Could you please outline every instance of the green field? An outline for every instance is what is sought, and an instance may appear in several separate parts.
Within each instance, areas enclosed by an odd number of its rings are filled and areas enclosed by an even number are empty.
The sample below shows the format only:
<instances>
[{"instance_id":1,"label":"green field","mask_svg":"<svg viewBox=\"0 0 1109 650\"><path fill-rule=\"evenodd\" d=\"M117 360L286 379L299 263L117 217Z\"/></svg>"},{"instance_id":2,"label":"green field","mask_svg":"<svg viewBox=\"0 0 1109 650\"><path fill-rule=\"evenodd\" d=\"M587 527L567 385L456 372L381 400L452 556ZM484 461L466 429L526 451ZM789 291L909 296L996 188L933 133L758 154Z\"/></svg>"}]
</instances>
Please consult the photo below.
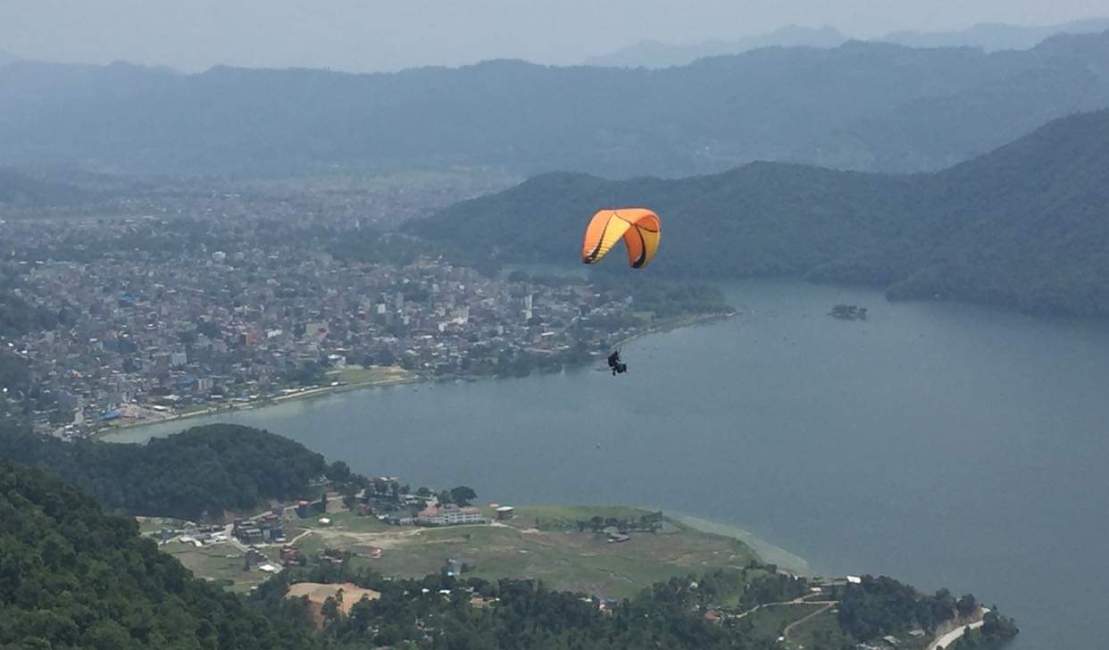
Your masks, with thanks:
<instances>
[{"instance_id":1,"label":"green field","mask_svg":"<svg viewBox=\"0 0 1109 650\"><path fill-rule=\"evenodd\" d=\"M348 366L340 370L328 374L332 377L351 385L392 383L406 380L411 377L411 373L399 367L375 366L368 367Z\"/></svg>"},{"instance_id":2,"label":"green field","mask_svg":"<svg viewBox=\"0 0 1109 650\"><path fill-rule=\"evenodd\" d=\"M811 570L806 560L792 553L774 545L739 527L682 514L667 513L673 519L692 528L706 532L739 539L752 548L763 561L801 575L811 575Z\"/></svg>"},{"instance_id":3,"label":"green field","mask_svg":"<svg viewBox=\"0 0 1109 650\"><path fill-rule=\"evenodd\" d=\"M326 549L350 551L354 565L369 567L387 576L418 577L439 572L450 557L466 563L469 575L489 579L513 577L540 579L550 587L616 598L631 596L650 584L677 576L695 575L719 568L742 568L758 558L748 545L734 538L701 531L668 518L659 532L631 532L629 541L609 542L607 535L580 531L577 522L597 517L636 521L650 511L620 506L574 507L562 506L530 506L517 508L515 519L494 524L432 528L388 526L372 516L360 516L351 512L337 512L301 519L291 515L286 521L286 535L310 560ZM229 582L237 590L246 590L268 577L256 568L244 573L242 553L227 543L203 547L174 543L162 546L200 577ZM272 559L278 558L279 546L269 546L263 551ZM320 525L320 516L331 518L331 525Z\"/></svg>"},{"instance_id":4,"label":"green field","mask_svg":"<svg viewBox=\"0 0 1109 650\"><path fill-rule=\"evenodd\" d=\"M749 629L751 634L759 638L764 638L775 640L780 637L787 626L806 617L822 609L825 605L802 604L788 605L765 606L741 619L744 629ZM791 639L796 635L791 633Z\"/></svg>"},{"instance_id":5,"label":"green field","mask_svg":"<svg viewBox=\"0 0 1109 650\"><path fill-rule=\"evenodd\" d=\"M637 519L648 511L622 507L583 507L538 506L517 509L517 517L506 524L462 526L438 528L387 527L371 517L333 515L333 526L321 527L314 522L303 527L312 531L296 543L309 556L325 548L339 548L354 553L354 562L391 576L416 577L438 572L451 557L467 564L471 569L468 575L489 579L520 577L540 579L553 588L578 591L609 597L628 597L654 582L719 568L742 568L756 557L749 547L735 539L701 532L670 521L660 533L633 533L627 542L610 543L606 536L577 530L576 521L596 516ZM381 558L371 559L372 551L382 549Z\"/></svg>"},{"instance_id":6,"label":"green field","mask_svg":"<svg viewBox=\"0 0 1109 650\"><path fill-rule=\"evenodd\" d=\"M361 516L349 511L322 513L301 519L295 516L287 520L286 527L286 536L290 539L303 530L312 530L327 529L332 531L364 533L369 532L380 532L395 529L377 519L375 516ZM319 523L320 518L329 518L331 523L327 525Z\"/></svg>"},{"instance_id":7,"label":"green field","mask_svg":"<svg viewBox=\"0 0 1109 650\"><path fill-rule=\"evenodd\" d=\"M139 526L140 534L146 534L158 532L165 528L175 529L179 529L183 527L185 522L181 520L171 518L155 517L135 517Z\"/></svg>"},{"instance_id":8,"label":"green field","mask_svg":"<svg viewBox=\"0 0 1109 650\"><path fill-rule=\"evenodd\" d=\"M173 556L196 575L205 579L222 583L228 585L233 591L244 592L266 580L271 575L255 567L248 571L244 570L244 554L229 543L213 544L201 547L179 542L171 542L160 547L162 551ZM276 551L266 551L266 555L276 564Z\"/></svg>"},{"instance_id":9,"label":"green field","mask_svg":"<svg viewBox=\"0 0 1109 650\"><path fill-rule=\"evenodd\" d=\"M504 523L519 528L537 528L544 531L561 530L577 530L576 522L580 520L588 520L595 516L605 519L610 518L635 520L648 511L626 506L580 506L536 505L516 507L515 518ZM486 517L491 516L491 512L486 512Z\"/></svg>"},{"instance_id":10,"label":"green field","mask_svg":"<svg viewBox=\"0 0 1109 650\"><path fill-rule=\"evenodd\" d=\"M803 650L815 647L825 647L836 648L853 645L857 642L843 633L838 623L836 610L833 608L810 619L794 627L791 631L785 647L794 650ZM904 645L898 647L903 649L908 648L914 650L923 647L923 643L919 645Z\"/></svg>"}]
</instances>

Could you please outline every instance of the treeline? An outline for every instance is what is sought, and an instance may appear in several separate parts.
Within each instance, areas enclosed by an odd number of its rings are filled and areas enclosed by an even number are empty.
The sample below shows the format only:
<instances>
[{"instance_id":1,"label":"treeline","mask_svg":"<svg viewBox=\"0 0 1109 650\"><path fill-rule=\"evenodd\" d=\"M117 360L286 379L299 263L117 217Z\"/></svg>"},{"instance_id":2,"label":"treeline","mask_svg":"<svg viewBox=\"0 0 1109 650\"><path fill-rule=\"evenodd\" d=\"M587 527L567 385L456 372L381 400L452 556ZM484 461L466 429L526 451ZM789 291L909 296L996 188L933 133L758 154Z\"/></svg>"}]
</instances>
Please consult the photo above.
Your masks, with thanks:
<instances>
[{"instance_id":1,"label":"treeline","mask_svg":"<svg viewBox=\"0 0 1109 650\"><path fill-rule=\"evenodd\" d=\"M16 649L95 650L144 650L151 647L168 650L229 650L312 649L321 646L306 627L271 619L228 592L199 580L174 559L160 552L154 542L140 538L134 520L104 515L93 500L43 472L0 461L0 647Z\"/></svg>"},{"instance_id":2,"label":"treeline","mask_svg":"<svg viewBox=\"0 0 1109 650\"><path fill-rule=\"evenodd\" d=\"M805 581L766 572L766 568L751 569L760 575L753 583L766 582L771 587L748 589L744 572L718 572L702 577L675 578L653 585L632 599L609 603L604 611L597 600L581 594L553 591L536 581L515 579L493 581L436 576L413 580L390 580L366 569L352 569L346 564L291 569L263 585L252 598L263 607L289 620L309 621L306 602L284 599L288 585L294 582L350 583L381 593L380 599L353 604L349 616L340 615L336 601L323 604L323 635L337 648L358 648L379 646L465 650L518 649L614 649L641 648L765 650L776 647L776 639L752 636L747 626L714 624L704 617L708 604L748 592L776 599L789 599L804 594ZM746 595L742 601L758 604Z\"/></svg>"},{"instance_id":3,"label":"treeline","mask_svg":"<svg viewBox=\"0 0 1109 650\"><path fill-rule=\"evenodd\" d=\"M656 318L670 318L718 313L722 313L729 310L722 291L715 285L684 282L661 281L657 278L639 275L634 277L609 273L597 273L591 279L595 287L601 291L609 291L628 296L630 301L629 308L631 312L652 312Z\"/></svg>"},{"instance_id":4,"label":"treeline","mask_svg":"<svg viewBox=\"0 0 1109 650\"><path fill-rule=\"evenodd\" d=\"M1104 218L1104 206L1109 203L1109 110L1060 119L997 151L936 174L894 176L841 172L797 165L756 163L719 175L670 180L644 178L613 182L578 174L550 174L534 178L505 192L457 204L425 220L407 223L409 232L461 249L479 249L504 262L575 264L583 224L598 207L649 205L663 218L663 249L648 271L652 278L725 278L771 276L805 277L817 281L862 283L886 288L892 298L964 299L1048 313L1109 316L1109 258L1109 220ZM620 272L620 259L613 262L599 274Z\"/></svg>"},{"instance_id":5,"label":"treeline","mask_svg":"<svg viewBox=\"0 0 1109 650\"><path fill-rule=\"evenodd\" d=\"M656 583L629 600L602 602L582 594L552 591L537 581L514 579L491 581L435 575L419 579L391 579L354 564L349 552L339 561L290 568L265 583L246 601L193 578L176 560L160 553L152 541L140 539L134 520L105 515L92 499L41 471L1 461L0 470L0 647L78 649L160 648L181 649L325 648L339 650L380 646L459 650L535 648L542 650L651 648L761 650L780 647L775 637L762 637L747 620L708 616L726 603L733 612L796 599L810 593L810 581L759 563ZM205 502L214 508L246 504L244 498L300 494L324 472L347 498L364 488L374 494L399 494L389 482L356 476L341 461L328 466L321 457L267 432L229 425L201 427L144 446L42 441L36 446L21 432L2 431L0 457L22 455L99 490L114 482L119 490L139 490L162 475L162 488L145 496L157 515L176 512L160 499L175 495L195 507ZM867 578L823 596L839 599L839 630L853 639L866 640L918 626L931 630L943 622L978 611L972 595L956 599L945 591L927 597L889 578ZM344 616L335 598L323 605L323 628L317 632L305 601L284 598L289 584L302 581L353 584L380 592L380 600L358 602ZM995 615L965 643L984 643L1016 634L1011 621ZM441 496L462 504L477 497L472 489L461 486ZM207 493L213 482L228 493L218 497ZM110 491L98 497L107 503L121 496ZM125 510L135 502L123 500L111 507Z\"/></svg>"},{"instance_id":6,"label":"treeline","mask_svg":"<svg viewBox=\"0 0 1109 650\"><path fill-rule=\"evenodd\" d=\"M966 632L955 644L951 646L951 650L994 650L1015 637L1020 632L1014 621L991 610L984 616L983 624L980 628Z\"/></svg>"},{"instance_id":7,"label":"treeline","mask_svg":"<svg viewBox=\"0 0 1109 650\"><path fill-rule=\"evenodd\" d=\"M838 619L842 629L858 639L868 641L892 634L897 634L915 627L932 634L943 624L966 619L979 611L980 605L974 596L969 594L956 598L944 588L931 595L921 594L911 587L886 576L879 577L863 576L860 584L849 584L836 590L835 597L840 601ZM994 612L994 621L998 620Z\"/></svg>"},{"instance_id":8,"label":"treeline","mask_svg":"<svg viewBox=\"0 0 1109 650\"><path fill-rule=\"evenodd\" d=\"M70 442L35 435L14 421L0 422L0 458L50 470L97 499L107 510L134 515L167 516L191 520L222 519L226 511L248 511L267 504L271 500L288 500L309 495L314 481L343 464L328 466L323 457L286 438L244 426L220 424L197 427L172 436L151 439L147 444L117 444L86 440Z\"/></svg>"}]
</instances>

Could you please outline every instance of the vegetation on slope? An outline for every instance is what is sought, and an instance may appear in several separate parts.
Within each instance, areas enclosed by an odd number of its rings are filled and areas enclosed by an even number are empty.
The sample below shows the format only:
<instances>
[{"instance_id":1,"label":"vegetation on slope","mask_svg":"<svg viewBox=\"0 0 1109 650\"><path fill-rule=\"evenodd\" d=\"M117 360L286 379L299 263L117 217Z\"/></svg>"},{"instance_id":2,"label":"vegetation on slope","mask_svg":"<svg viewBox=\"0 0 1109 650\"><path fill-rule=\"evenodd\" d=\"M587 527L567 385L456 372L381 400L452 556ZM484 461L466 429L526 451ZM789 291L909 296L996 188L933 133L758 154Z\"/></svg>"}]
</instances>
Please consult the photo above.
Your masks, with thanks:
<instances>
[{"instance_id":1,"label":"vegetation on slope","mask_svg":"<svg viewBox=\"0 0 1109 650\"><path fill-rule=\"evenodd\" d=\"M767 275L807 276L816 280L854 282L889 287L892 298L933 297L968 299L1038 311L1109 315L1109 287L1102 280L1109 271L1109 110L1061 119L993 153L936 174L907 176L871 175L773 163L751 164L723 174L675 180L643 179L608 181L584 175L554 174L537 177L503 193L457 204L425 220L408 224L410 233L510 262L576 263L582 230L590 214L601 206L649 205L663 215L664 251L652 266L654 276L732 277Z\"/></svg>"},{"instance_id":2,"label":"vegetation on slope","mask_svg":"<svg viewBox=\"0 0 1109 650\"><path fill-rule=\"evenodd\" d=\"M0 463L0 647L117 650L163 648L168 650L310 648L316 644L304 629L271 622L232 595L196 579L175 560L161 553L152 541L140 539L135 521L104 515L94 501L40 471Z\"/></svg>"},{"instance_id":3,"label":"vegetation on slope","mask_svg":"<svg viewBox=\"0 0 1109 650\"><path fill-rule=\"evenodd\" d=\"M159 551L152 541L140 539L135 521L104 515L94 501L39 470L20 467L0 461L0 615L0 646L26 648L230 648L360 648L370 646L467 649L523 648L584 650L650 647L765 650L778 647L779 624L757 625L743 617L769 602L801 608L788 621L817 609L800 598L813 595L809 581L758 563L655 583L627 600L601 603L585 594L554 591L535 580L510 579L497 581L436 575L415 579L391 579L357 566L349 552L290 568L263 584L248 602L195 579L175 560ZM254 485L275 492L283 488L262 481L261 472L302 479L324 469L322 458L269 434L240 427L203 427L169 439L156 455L128 460L169 471L169 485L185 496L221 475L203 466L216 461L200 449L227 457L225 470L251 477ZM839 601L838 630L824 637L854 642L920 627L932 632L939 624L978 610L972 595L956 600L944 591L928 597L888 578L864 578L860 584L822 588L818 596L825 606L831 597ZM349 583L381 593L379 599L354 603L347 616L334 598L321 605L322 629L315 634L310 627L318 622L305 600L285 597L289 584L300 582ZM105 448L136 450L129 446L104 445L77 452L89 468L77 480L101 479L106 467L122 473L115 480L118 489L137 487L146 476L129 473ZM995 616L973 641L1015 633L1011 621ZM172 474L162 454L174 451L180 465L202 471ZM27 439L5 433L4 457L21 450ZM339 462L328 468L337 481L357 479ZM280 453L296 456L297 471L273 464ZM248 483L225 487L231 496L251 492ZM568 526L549 508L545 525ZM841 644L816 640L812 648L838 648ZM49 449L66 469L75 461ZM578 528L591 526L591 520L575 523Z\"/></svg>"},{"instance_id":4,"label":"vegetation on slope","mask_svg":"<svg viewBox=\"0 0 1109 650\"><path fill-rule=\"evenodd\" d=\"M226 424L197 427L169 437L152 439L148 444L117 444L86 440L69 443L56 439L36 436L15 425L0 423L0 458L49 469L96 498L106 509L134 515L154 515L196 520L222 518L225 511L247 511L269 503L269 499L286 500L307 495L311 482L330 470L322 456L293 441L258 429Z\"/></svg>"}]
</instances>

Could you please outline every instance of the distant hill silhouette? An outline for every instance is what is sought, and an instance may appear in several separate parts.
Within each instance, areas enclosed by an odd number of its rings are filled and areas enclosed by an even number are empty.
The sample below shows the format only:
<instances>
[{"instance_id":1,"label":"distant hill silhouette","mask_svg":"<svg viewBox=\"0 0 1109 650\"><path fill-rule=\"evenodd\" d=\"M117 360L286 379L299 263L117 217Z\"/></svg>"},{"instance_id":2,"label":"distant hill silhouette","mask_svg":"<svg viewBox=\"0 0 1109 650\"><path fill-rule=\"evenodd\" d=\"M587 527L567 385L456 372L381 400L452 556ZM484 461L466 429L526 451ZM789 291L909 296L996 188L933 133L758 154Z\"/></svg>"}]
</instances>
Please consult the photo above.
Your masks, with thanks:
<instances>
[{"instance_id":1,"label":"distant hill silhouette","mask_svg":"<svg viewBox=\"0 0 1109 650\"><path fill-rule=\"evenodd\" d=\"M662 70L538 66L514 61L496 61L457 69L427 68L392 74L354 75L320 71L217 68L195 76L122 64L98 67L17 62L0 68L0 164L77 163L105 170L150 174L291 174L334 169L488 164L528 175L565 168L612 177L643 175L680 176L721 171L752 160L790 161L869 171L936 170L996 148L1063 114L1109 106L1109 34L1055 37L1030 50L989 54L966 48L917 50L889 44L850 42L834 49L769 48Z\"/></svg>"},{"instance_id":2,"label":"distant hill silhouette","mask_svg":"<svg viewBox=\"0 0 1109 650\"><path fill-rule=\"evenodd\" d=\"M715 40L683 45L665 43L651 40L645 41L604 54L586 59L584 63L589 66L662 68L687 65L698 59L715 56L740 54L751 50L768 47L801 47L830 48L838 46L850 39L833 27L812 28L790 25L765 34L730 40Z\"/></svg>"},{"instance_id":3,"label":"distant hill silhouette","mask_svg":"<svg viewBox=\"0 0 1109 650\"><path fill-rule=\"evenodd\" d=\"M663 215L663 251L649 271L665 277L802 276L817 280L863 283L887 288L891 297L965 299L1034 311L1109 316L1109 114L1108 110L1062 118L1005 147L939 173L898 176L837 171L793 164L754 163L721 174L673 180L653 178L609 181L586 175L557 173L539 176L505 192L455 205L427 219L407 225L412 233L507 262L577 263L581 233L588 218L597 208L647 204ZM613 259L611 272L622 272L621 259Z\"/></svg>"},{"instance_id":4,"label":"distant hill silhouette","mask_svg":"<svg viewBox=\"0 0 1109 650\"><path fill-rule=\"evenodd\" d=\"M676 44L647 40L601 55L585 59L585 65L631 68L639 67L660 68L688 65L698 59L715 56L732 55L767 47L805 47L830 48L839 46L851 38L832 27L813 28L792 25L764 34L731 40L714 40L688 44ZM1092 18L1048 26L1022 26L1003 24L977 24L963 30L944 32L899 31L869 40L918 48L936 48L967 47L980 48L988 52L1027 49L1031 48L1049 37L1060 34L1086 34L1109 30L1109 18Z\"/></svg>"},{"instance_id":5,"label":"distant hill silhouette","mask_svg":"<svg viewBox=\"0 0 1109 650\"><path fill-rule=\"evenodd\" d=\"M1084 34L1102 32L1109 28L1109 18L1102 17L1077 20L1049 26L1030 26L993 23L981 23L962 30L943 32L927 32L905 31L893 32L877 40L913 47L977 47L989 51L1029 48L1052 36L1062 34Z\"/></svg>"}]
</instances>

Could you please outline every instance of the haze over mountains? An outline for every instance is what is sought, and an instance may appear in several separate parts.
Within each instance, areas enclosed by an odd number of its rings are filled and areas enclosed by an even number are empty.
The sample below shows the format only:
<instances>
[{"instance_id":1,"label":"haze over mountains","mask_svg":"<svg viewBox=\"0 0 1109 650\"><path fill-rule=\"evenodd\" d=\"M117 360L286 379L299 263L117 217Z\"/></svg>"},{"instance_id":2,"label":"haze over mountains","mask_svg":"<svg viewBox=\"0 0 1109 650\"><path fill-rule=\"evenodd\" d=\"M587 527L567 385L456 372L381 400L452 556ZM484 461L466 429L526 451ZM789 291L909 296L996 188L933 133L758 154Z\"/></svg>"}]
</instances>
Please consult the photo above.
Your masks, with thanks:
<instances>
[{"instance_id":1,"label":"haze over mountains","mask_svg":"<svg viewBox=\"0 0 1109 650\"><path fill-rule=\"evenodd\" d=\"M662 68L689 64L698 59L715 56L732 55L766 47L805 47L828 48L840 46L850 39L836 28L829 26L817 28L789 25L765 34L745 37L733 41L717 40L683 45L665 43L653 40L644 41L601 55L587 58L584 63L591 66L616 67L633 67Z\"/></svg>"},{"instance_id":2,"label":"haze over mountains","mask_svg":"<svg viewBox=\"0 0 1109 650\"><path fill-rule=\"evenodd\" d=\"M834 49L765 49L660 71L548 67L501 60L458 69L426 68L394 74L354 75L320 71L217 68L197 76L121 64L99 67L19 62L0 68L0 164L63 162L130 173L279 174L353 168L470 165L498 166L522 174L571 169L615 177L649 174L676 176L719 171L753 160L789 160L857 170L918 171L942 168L1005 143L1054 118L1109 105L1109 33L1054 37L1030 50L988 54L972 49L911 49L896 45L851 42Z\"/></svg>"},{"instance_id":3,"label":"haze over mountains","mask_svg":"<svg viewBox=\"0 0 1109 650\"><path fill-rule=\"evenodd\" d=\"M43 180L19 170L0 167L0 206L23 207L70 204L87 196L76 187L68 183L55 180Z\"/></svg>"},{"instance_id":4,"label":"haze over mountains","mask_svg":"<svg viewBox=\"0 0 1109 650\"><path fill-rule=\"evenodd\" d=\"M935 174L900 176L843 172L790 164L755 163L718 175L669 180L647 178L613 182L578 174L546 174L500 194L460 204L408 227L420 236L487 253L505 262L575 262L583 223L597 206L649 205L664 215L665 254L651 266L656 275L710 278L783 275L884 286L893 297L966 299L1044 312L1109 316L1109 217L1109 110L1063 118L1016 142L974 160Z\"/></svg>"},{"instance_id":5,"label":"haze over mountains","mask_svg":"<svg viewBox=\"0 0 1109 650\"><path fill-rule=\"evenodd\" d=\"M603 55L587 58L585 64L614 67L640 67L657 68L686 65L700 58L736 54L764 47L806 47L829 48L841 45L853 38L830 26L818 28L790 25L765 34L742 38L731 41L719 40L688 44L672 44L655 41L643 41ZM922 48L951 47L976 47L989 52L1012 49L1027 49L1054 35L1066 33L1079 34L1100 32L1109 29L1109 18L1092 18L1047 26L1030 26L988 23L977 24L963 30L944 32L899 31L868 40Z\"/></svg>"}]
</instances>

